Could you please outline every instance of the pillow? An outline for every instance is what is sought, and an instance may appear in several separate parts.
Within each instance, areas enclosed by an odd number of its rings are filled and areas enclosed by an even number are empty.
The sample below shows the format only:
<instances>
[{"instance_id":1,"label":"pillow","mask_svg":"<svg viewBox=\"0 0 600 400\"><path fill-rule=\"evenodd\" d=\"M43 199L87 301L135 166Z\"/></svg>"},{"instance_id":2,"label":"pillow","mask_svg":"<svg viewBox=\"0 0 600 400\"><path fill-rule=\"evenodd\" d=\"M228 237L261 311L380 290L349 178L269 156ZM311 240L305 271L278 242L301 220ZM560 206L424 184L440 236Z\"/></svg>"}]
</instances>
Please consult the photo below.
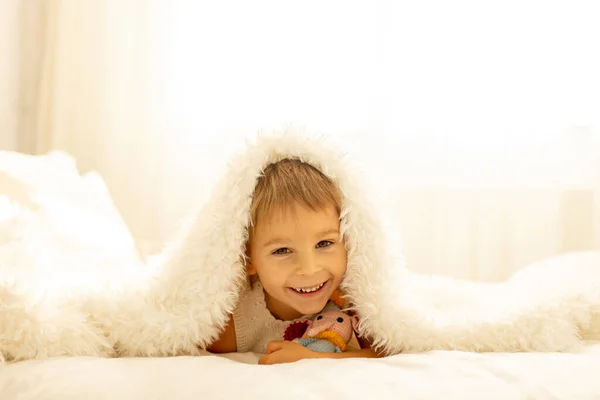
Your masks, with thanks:
<instances>
[{"instance_id":1,"label":"pillow","mask_svg":"<svg viewBox=\"0 0 600 400\"><path fill-rule=\"evenodd\" d=\"M27 287L21 289L31 293L60 295L85 290L141 272L144 267L132 237L115 206L101 177L94 172L81 176L76 168L74 159L66 153L56 152L41 156L34 156L5 151L0 153L0 279L4 282L27 282Z\"/></svg>"}]
</instances>

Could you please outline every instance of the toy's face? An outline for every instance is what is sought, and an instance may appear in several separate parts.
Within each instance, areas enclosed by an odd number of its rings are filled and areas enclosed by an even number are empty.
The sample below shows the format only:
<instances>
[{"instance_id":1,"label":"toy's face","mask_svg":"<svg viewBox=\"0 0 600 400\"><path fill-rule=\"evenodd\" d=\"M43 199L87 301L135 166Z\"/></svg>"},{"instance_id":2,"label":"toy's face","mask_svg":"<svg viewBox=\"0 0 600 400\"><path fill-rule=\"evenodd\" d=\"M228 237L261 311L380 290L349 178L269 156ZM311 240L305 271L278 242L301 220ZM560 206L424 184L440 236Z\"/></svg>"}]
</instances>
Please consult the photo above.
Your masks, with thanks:
<instances>
[{"instance_id":1,"label":"toy's face","mask_svg":"<svg viewBox=\"0 0 600 400\"><path fill-rule=\"evenodd\" d=\"M309 323L309 326L304 336L306 337L327 338L329 333L336 333L342 338L345 343L348 343L352 337L353 332L355 331L358 320L356 316L351 317L341 312L333 311L328 311L317 316L314 320Z\"/></svg>"}]
</instances>

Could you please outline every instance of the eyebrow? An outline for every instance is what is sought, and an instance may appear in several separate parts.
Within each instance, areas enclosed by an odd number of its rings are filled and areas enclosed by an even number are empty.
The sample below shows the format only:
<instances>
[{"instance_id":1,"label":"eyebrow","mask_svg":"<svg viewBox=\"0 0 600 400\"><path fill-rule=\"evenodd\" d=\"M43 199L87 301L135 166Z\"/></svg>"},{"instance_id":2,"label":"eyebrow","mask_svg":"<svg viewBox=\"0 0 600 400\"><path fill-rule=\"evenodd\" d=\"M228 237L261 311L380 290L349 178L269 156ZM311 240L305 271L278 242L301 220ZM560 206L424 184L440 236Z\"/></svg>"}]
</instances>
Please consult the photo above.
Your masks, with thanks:
<instances>
[{"instance_id":1,"label":"eyebrow","mask_svg":"<svg viewBox=\"0 0 600 400\"><path fill-rule=\"evenodd\" d=\"M263 247L267 247L277 243L280 243L289 242L290 240L286 238L282 238L278 237L269 240L262 245ZM316 236L321 237L332 234L339 234L339 229L335 228L330 228L332 229L327 229L318 233Z\"/></svg>"}]
</instances>

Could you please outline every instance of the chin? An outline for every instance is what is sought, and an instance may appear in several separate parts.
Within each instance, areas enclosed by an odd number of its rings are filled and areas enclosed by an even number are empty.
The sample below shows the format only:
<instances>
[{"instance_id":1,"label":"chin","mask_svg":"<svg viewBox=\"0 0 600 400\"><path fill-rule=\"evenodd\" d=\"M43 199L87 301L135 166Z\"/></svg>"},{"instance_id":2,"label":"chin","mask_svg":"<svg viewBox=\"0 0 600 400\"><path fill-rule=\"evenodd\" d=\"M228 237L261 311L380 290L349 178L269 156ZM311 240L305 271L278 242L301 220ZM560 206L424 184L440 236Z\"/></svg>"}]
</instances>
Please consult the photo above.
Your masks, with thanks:
<instances>
[{"instance_id":1,"label":"chin","mask_svg":"<svg viewBox=\"0 0 600 400\"><path fill-rule=\"evenodd\" d=\"M304 315L311 315L320 313L323 310L327 303L327 301L319 301L321 302L316 302L313 304L308 304L298 308L295 310Z\"/></svg>"}]
</instances>

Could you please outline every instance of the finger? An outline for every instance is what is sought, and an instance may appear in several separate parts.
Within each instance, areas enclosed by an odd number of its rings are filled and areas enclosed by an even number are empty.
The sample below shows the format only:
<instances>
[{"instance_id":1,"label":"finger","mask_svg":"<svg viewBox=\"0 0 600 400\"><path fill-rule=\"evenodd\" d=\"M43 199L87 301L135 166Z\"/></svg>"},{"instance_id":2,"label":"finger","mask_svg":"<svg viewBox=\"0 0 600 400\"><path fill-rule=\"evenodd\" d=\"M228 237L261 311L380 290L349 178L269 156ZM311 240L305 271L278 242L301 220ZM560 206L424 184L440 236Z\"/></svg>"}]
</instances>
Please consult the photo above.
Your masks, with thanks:
<instances>
[{"instance_id":1,"label":"finger","mask_svg":"<svg viewBox=\"0 0 600 400\"><path fill-rule=\"evenodd\" d=\"M272 359L268 354L263 354L259 359L258 365L271 365L273 360Z\"/></svg>"},{"instance_id":2,"label":"finger","mask_svg":"<svg viewBox=\"0 0 600 400\"><path fill-rule=\"evenodd\" d=\"M285 342L283 341L273 341L267 344L267 354L269 354L282 349L285 345Z\"/></svg>"}]
</instances>

